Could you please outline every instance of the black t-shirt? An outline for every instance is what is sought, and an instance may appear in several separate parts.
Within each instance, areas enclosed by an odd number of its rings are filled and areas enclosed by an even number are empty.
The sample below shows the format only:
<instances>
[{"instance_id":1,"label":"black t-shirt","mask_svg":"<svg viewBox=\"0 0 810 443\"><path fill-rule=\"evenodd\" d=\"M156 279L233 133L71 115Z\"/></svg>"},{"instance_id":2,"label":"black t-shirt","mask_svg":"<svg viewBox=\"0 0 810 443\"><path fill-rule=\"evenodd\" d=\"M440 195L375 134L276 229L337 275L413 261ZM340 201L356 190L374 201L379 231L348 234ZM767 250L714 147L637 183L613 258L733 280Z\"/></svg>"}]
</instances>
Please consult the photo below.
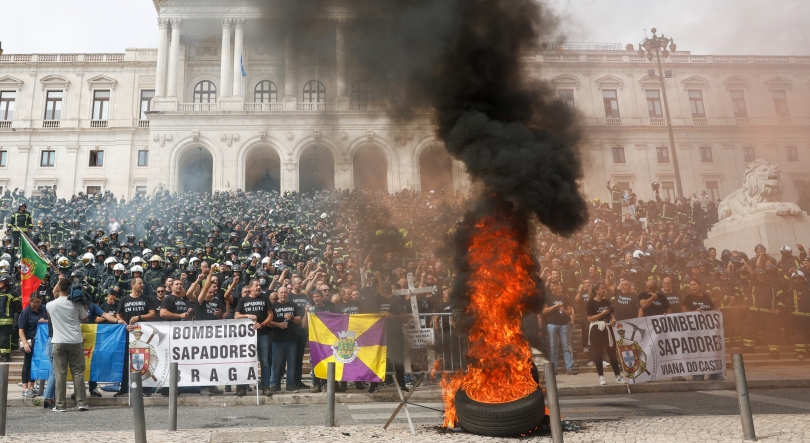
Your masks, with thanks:
<instances>
[{"instance_id":1,"label":"black t-shirt","mask_svg":"<svg viewBox=\"0 0 810 443\"><path fill-rule=\"evenodd\" d=\"M264 322L268 317L268 313L270 310L270 301L266 296L260 295L254 298L249 296L241 298L235 310L234 311L244 315L256 315L258 324ZM264 335L270 334L274 331L270 331L268 327L263 327L258 330L258 333Z\"/></svg>"},{"instance_id":2,"label":"black t-shirt","mask_svg":"<svg viewBox=\"0 0 810 443\"><path fill-rule=\"evenodd\" d=\"M645 309L643 307L644 316L646 317L665 314L669 307L669 302L662 292L657 292L657 299L653 301L651 306ZM639 301L644 300L651 298L651 294L645 291L639 295Z\"/></svg>"},{"instance_id":3,"label":"black t-shirt","mask_svg":"<svg viewBox=\"0 0 810 443\"><path fill-rule=\"evenodd\" d=\"M661 293L667 298L669 305L671 313L679 313L683 311L683 308L681 302L682 298L680 296L677 292L667 293Z\"/></svg>"},{"instance_id":4,"label":"black t-shirt","mask_svg":"<svg viewBox=\"0 0 810 443\"><path fill-rule=\"evenodd\" d=\"M298 308L301 313L306 312L306 307L311 304L308 298L302 293L297 294L297 295L290 291L289 296L289 301L295 304ZM291 324L295 330L303 330L302 325L298 324Z\"/></svg>"},{"instance_id":5,"label":"black t-shirt","mask_svg":"<svg viewBox=\"0 0 810 443\"><path fill-rule=\"evenodd\" d=\"M688 294L682 303L685 311L696 311L697 309L710 310L715 310L714 304L709 296L705 293L698 296L692 293Z\"/></svg>"},{"instance_id":6,"label":"black t-shirt","mask_svg":"<svg viewBox=\"0 0 810 443\"><path fill-rule=\"evenodd\" d=\"M383 297L379 298L379 313L388 313L392 316L396 317L400 317L405 314L407 309L404 300L398 296L394 295L387 298ZM386 326L387 334L390 335L403 336L402 327L403 321L396 319L388 318L386 321Z\"/></svg>"},{"instance_id":7,"label":"black t-shirt","mask_svg":"<svg viewBox=\"0 0 810 443\"><path fill-rule=\"evenodd\" d=\"M586 307L586 315L591 316L599 314L605 311L605 310L609 310L612 306L608 300L603 298L600 302L593 299L588 300ZM610 315L605 315L598 320L603 321L610 322L611 318Z\"/></svg>"},{"instance_id":8,"label":"black t-shirt","mask_svg":"<svg viewBox=\"0 0 810 443\"><path fill-rule=\"evenodd\" d=\"M452 312L451 306L451 302L445 302L441 301L441 302L435 304L434 309L436 313L448 314ZM445 331L450 331L450 316L444 315L439 317L439 321L441 328Z\"/></svg>"},{"instance_id":9,"label":"black t-shirt","mask_svg":"<svg viewBox=\"0 0 810 443\"><path fill-rule=\"evenodd\" d=\"M199 321L212 320L218 320L221 318L216 315L216 310L219 309L221 314L225 314L225 306L223 302L216 297L213 297L211 301L204 301L201 303L194 303L194 319Z\"/></svg>"},{"instance_id":10,"label":"black t-shirt","mask_svg":"<svg viewBox=\"0 0 810 443\"><path fill-rule=\"evenodd\" d=\"M569 298L563 294L559 295L550 294L546 301L545 300L546 307L550 307L559 301L562 302L563 307L554 310L547 314L544 314L544 319L547 324L560 325L565 325L571 322L571 317L563 311L567 308L571 306Z\"/></svg>"},{"instance_id":11,"label":"black t-shirt","mask_svg":"<svg viewBox=\"0 0 810 443\"><path fill-rule=\"evenodd\" d=\"M114 317L118 311L118 309L119 303L117 302L114 304L108 304L105 300L105 302L99 305L99 307L104 313L108 313L113 315Z\"/></svg>"},{"instance_id":12,"label":"black t-shirt","mask_svg":"<svg viewBox=\"0 0 810 443\"><path fill-rule=\"evenodd\" d=\"M148 314L150 310L154 310L155 306L153 300L149 297L143 294L136 298L134 298L130 295L124 296L119 304L117 312L129 325L131 319L137 316L142 316Z\"/></svg>"},{"instance_id":13,"label":"black t-shirt","mask_svg":"<svg viewBox=\"0 0 810 443\"><path fill-rule=\"evenodd\" d=\"M614 315L617 321L630 319L638 317L638 312L639 308L638 297L637 293L624 294L619 292L615 296Z\"/></svg>"},{"instance_id":14,"label":"black t-shirt","mask_svg":"<svg viewBox=\"0 0 810 443\"><path fill-rule=\"evenodd\" d=\"M174 314L182 314L187 312L192 307L189 299L185 297L176 297L171 294L167 294L162 301L160 308ZM185 319L171 318L173 319L164 318L165 321L181 321Z\"/></svg>"},{"instance_id":15,"label":"black t-shirt","mask_svg":"<svg viewBox=\"0 0 810 443\"><path fill-rule=\"evenodd\" d=\"M288 328L284 329L278 328L273 328L273 342L281 342L295 339L295 330L292 318L289 320L284 319L284 315L288 313L293 317L300 317L302 312L295 303L289 301L285 303L278 302L273 303L271 308L274 316L272 321L276 323L288 323Z\"/></svg>"},{"instance_id":16,"label":"black t-shirt","mask_svg":"<svg viewBox=\"0 0 810 443\"><path fill-rule=\"evenodd\" d=\"M380 307L380 298L375 296L368 296L359 299L360 312L364 314L375 314L381 312ZM334 311L334 306L332 308Z\"/></svg>"},{"instance_id":17,"label":"black t-shirt","mask_svg":"<svg viewBox=\"0 0 810 443\"><path fill-rule=\"evenodd\" d=\"M321 312L334 312L334 308L331 306L324 304L323 306L319 307L317 305L313 305L314 312L318 313Z\"/></svg>"},{"instance_id":18,"label":"black t-shirt","mask_svg":"<svg viewBox=\"0 0 810 443\"><path fill-rule=\"evenodd\" d=\"M360 313L360 306L359 302L352 300L347 303L343 302L338 303L335 307L335 312L342 314L347 314L351 315Z\"/></svg>"}]
</instances>

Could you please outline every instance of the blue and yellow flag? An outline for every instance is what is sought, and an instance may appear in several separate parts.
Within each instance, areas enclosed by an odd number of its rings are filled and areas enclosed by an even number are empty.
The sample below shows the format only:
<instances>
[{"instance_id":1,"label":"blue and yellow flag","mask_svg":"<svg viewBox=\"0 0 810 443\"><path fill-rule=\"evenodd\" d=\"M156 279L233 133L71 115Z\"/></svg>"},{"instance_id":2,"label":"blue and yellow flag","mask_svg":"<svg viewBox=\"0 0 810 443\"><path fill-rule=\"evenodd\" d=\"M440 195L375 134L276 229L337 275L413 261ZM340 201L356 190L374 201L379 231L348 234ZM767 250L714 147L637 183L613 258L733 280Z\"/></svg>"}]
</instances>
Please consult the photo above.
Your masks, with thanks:
<instances>
[{"instance_id":1,"label":"blue and yellow flag","mask_svg":"<svg viewBox=\"0 0 810 443\"><path fill-rule=\"evenodd\" d=\"M360 381L379 382L385 378L387 342L385 319L380 314L363 314L351 315L320 312L321 313L309 313L309 336L310 354L315 376L323 379L327 378L327 366L329 362L336 362L335 381Z\"/></svg>"},{"instance_id":2,"label":"blue and yellow flag","mask_svg":"<svg viewBox=\"0 0 810 443\"><path fill-rule=\"evenodd\" d=\"M84 375L86 381L119 383L121 379L126 349L126 329L124 325L116 324L81 324L84 341L85 371ZM46 353L46 340L37 339L35 343L31 366L31 380L47 380L50 374L51 364ZM39 323L37 331L37 337L48 337L48 323ZM70 378L70 370L67 374Z\"/></svg>"}]
</instances>

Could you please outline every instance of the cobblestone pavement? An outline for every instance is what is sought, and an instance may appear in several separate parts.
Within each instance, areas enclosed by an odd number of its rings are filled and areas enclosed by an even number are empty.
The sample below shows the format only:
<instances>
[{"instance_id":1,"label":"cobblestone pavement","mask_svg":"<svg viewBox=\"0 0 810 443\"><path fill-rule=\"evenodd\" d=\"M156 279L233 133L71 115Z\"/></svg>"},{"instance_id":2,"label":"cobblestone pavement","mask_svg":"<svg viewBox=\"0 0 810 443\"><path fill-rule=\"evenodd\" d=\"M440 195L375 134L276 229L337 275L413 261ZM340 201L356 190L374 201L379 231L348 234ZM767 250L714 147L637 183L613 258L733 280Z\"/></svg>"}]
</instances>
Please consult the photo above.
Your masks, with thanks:
<instances>
[{"instance_id":1,"label":"cobblestone pavement","mask_svg":"<svg viewBox=\"0 0 810 443\"><path fill-rule=\"evenodd\" d=\"M518 439L499 439L476 436L464 433L446 432L430 426L419 426L415 437L411 435L406 426L397 425L386 431L380 426L350 426L335 428L316 427L237 428L212 430L193 430L173 432L161 431L148 431L148 441L154 443L220 443L235 442L252 443L267 442L318 443L370 441L382 441L395 443L490 442L551 442L550 437L530 437ZM658 442L717 442L743 442L741 424L738 416L691 416L681 417L637 418L618 421L585 422L583 431L565 433L565 442L635 443ZM756 432L760 442L774 443L810 441L810 415L760 415L755 417ZM102 441L106 443L133 442L134 438L130 431L115 432L99 432L19 434L0 438L0 442L83 443L90 441Z\"/></svg>"}]
</instances>

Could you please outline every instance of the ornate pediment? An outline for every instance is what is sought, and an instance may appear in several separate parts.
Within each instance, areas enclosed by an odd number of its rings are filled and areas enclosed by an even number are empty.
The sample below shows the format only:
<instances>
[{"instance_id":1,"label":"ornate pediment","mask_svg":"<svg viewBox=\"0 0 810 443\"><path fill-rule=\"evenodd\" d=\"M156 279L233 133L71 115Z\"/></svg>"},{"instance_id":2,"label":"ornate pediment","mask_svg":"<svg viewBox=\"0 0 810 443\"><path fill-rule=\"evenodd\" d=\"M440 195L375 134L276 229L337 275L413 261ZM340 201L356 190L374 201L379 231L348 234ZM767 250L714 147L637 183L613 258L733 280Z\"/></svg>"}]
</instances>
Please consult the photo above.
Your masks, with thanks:
<instances>
[{"instance_id":1,"label":"ornate pediment","mask_svg":"<svg viewBox=\"0 0 810 443\"><path fill-rule=\"evenodd\" d=\"M556 88L565 87L578 88L580 81L577 77L571 75L563 74L565 75L560 75L551 80L551 82Z\"/></svg>"},{"instance_id":2,"label":"ornate pediment","mask_svg":"<svg viewBox=\"0 0 810 443\"><path fill-rule=\"evenodd\" d=\"M709 82L708 80L699 76L693 75L686 79L681 81L681 83L684 87L684 89L704 89L708 88Z\"/></svg>"},{"instance_id":3,"label":"ornate pediment","mask_svg":"<svg viewBox=\"0 0 810 443\"><path fill-rule=\"evenodd\" d=\"M595 81L597 85L600 89L607 89L616 88L621 89L623 86L623 81L619 78L612 75L607 75L600 78Z\"/></svg>"},{"instance_id":4,"label":"ornate pediment","mask_svg":"<svg viewBox=\"0 0 810 443\"><path fill-rule=\"evenodd\" d=\"M786 78L779 76L777 76L765 81L764 83L768 89L785 89L789 90L792 89L792 81Z\"/></svg>"},{"instance_id":5,"label":"ornate pediment","mask_svg":"<svg viewBox=\"0 0 810 443\"><path fill-rule=\"evenodd\" d=\"M67 89L70 82L66 77L54 74L43 77L40 81L43 90L50 88L53 89Z\"/></svg>"},{"instance_id":6,"label":"ornate pediment","mask_svg":"<svg viewBox=\"0 0 810 443\"><path fill-rule=\"evenodd\" d=\"M95 89L114 89L118 82L118 81L112 78L105 75L99 75L87 80L88 88L92 90Z\"/></svg>"},{"instance_id":7,"label":"ornate pediment","mask_svg":"<svg viewBox=\"0 0 810 443\"><path fill-rule=\"evenodd\" d=\"M738 75L734 75L726 79L723 83L726 87L727 90L734 89L748 89L750 82L747 78Z\"/></svg>"},{"instance_id":8,"label":"ornate pediment","mask_svg":"<svg viewBox=\"0 0 810 443\"><path fill-rule=\"evenodd\" d=\"M1 77L0 78L0 89L20 89L24 82L21 80L11 76L6 75Z\"/></svg>"}]
</instances>

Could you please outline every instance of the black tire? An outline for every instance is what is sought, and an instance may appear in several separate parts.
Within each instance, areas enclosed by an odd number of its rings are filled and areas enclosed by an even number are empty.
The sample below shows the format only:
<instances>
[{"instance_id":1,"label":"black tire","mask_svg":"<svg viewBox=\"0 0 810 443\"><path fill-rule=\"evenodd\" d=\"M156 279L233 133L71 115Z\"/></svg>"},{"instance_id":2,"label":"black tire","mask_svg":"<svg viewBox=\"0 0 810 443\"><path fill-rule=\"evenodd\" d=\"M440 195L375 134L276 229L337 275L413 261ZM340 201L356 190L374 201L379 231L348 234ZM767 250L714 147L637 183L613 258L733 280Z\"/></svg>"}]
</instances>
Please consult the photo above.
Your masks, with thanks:
<instances>
[{"instance_id":1,"label":"black tire","mask_svg":"<svg viewBox=\"0 0 810 443\"><path fill-rule=\"evenodd\" d=\"M527 397L511 402L495 404L475 402L462 390L457 391L455 402L459 426L469 432L475 434L494 437L507 437L524 435L541 426L545 417L545 409L543 391L539 389Z\"/></svg>"}]
</instances>

